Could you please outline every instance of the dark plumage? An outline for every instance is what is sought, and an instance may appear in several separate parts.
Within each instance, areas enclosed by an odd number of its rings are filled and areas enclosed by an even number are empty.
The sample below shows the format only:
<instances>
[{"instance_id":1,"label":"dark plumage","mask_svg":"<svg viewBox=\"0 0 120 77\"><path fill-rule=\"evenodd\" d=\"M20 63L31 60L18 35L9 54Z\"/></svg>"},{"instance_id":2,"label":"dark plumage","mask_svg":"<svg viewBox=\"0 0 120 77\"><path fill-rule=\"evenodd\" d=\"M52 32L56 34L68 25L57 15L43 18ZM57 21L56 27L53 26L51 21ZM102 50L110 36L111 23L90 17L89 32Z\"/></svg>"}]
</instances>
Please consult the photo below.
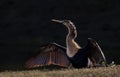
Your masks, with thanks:
<instances>
[{"instance_id":1,"label":"dark plumage","mask_svg":"<svg viewBox=\"0 0 120 77\"><path fill-rule=\"evenodd\" d=\"M73 57L69 57L70 62L72 63L73 67L78 68L88 67L88 57L84 49L80 49Z\"/></svg>"}]
</instances>

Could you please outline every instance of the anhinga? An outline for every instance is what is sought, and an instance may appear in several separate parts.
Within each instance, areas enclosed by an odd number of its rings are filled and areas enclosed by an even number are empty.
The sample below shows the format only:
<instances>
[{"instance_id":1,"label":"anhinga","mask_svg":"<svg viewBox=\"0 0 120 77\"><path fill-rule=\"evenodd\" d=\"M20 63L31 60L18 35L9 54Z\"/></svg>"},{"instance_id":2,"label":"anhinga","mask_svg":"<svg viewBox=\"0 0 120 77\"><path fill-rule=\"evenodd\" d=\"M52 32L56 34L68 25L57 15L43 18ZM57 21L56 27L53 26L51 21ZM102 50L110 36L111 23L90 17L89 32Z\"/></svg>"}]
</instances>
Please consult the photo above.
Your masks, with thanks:
<instances>
[{"instance_id":1,"label":"anhinga","mask_svg":"<svg viewBox=\"0 0 120 77\"><path fill-rule=\"evenodd\" d=\"M83 48L80 46L78 44L75 40L75 39L77 36L77 31L75 25L69 20L57 20L53 19L52 21L56 22L61 23L66 27L67 27L68 31L68 33L66 37L66 48L60 45L53 43L47 44L40 47L42 49L40 53L33 57L29 60L26 63L26 67L29 68L33 68L41 66L54 65L56 65L64 67L68 67L72 64L73 67L76 68L81 68L94 66L101 65L107 66L106 59L100 47L96 41L91 38L88 38L88 42L87 46Z\"/></svg>"}]
</instances>

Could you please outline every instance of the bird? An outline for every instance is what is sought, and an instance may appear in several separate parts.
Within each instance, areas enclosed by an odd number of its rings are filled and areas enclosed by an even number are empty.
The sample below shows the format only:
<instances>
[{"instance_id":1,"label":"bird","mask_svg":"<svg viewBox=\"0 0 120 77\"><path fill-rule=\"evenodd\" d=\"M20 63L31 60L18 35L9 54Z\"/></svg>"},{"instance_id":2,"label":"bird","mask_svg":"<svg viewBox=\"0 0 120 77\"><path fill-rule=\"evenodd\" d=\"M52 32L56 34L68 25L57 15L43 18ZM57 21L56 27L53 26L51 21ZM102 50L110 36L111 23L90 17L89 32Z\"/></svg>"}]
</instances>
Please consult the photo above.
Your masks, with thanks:
<instances>
[{"instance_id":1,"label":"bird","mask_svg":"<svg viewBox=\"0 0 120 77\"><path fill-rule=\"evenodd\" d=\"M57 65L63 67L69 67L71 66L75 68L82 68L91 67L95 67L99 65L100 66L107 66L107 62L104 54L102 50L98 44L94 39L90 38L88 38L88 43L85 47L81 47L75 40L77 36L77 31L76 27L72 21L70 20L60 20L52 19L53 22L55 22L63 24L68 30L68 34L66 36L66 47L60 45L56 43L51 43L44 45L43 44L40 48L42 49L40 53L33 57L28 60L25 65L28 68L33 68L43 66L53 65Z\"/></svg>"}]
</instances>

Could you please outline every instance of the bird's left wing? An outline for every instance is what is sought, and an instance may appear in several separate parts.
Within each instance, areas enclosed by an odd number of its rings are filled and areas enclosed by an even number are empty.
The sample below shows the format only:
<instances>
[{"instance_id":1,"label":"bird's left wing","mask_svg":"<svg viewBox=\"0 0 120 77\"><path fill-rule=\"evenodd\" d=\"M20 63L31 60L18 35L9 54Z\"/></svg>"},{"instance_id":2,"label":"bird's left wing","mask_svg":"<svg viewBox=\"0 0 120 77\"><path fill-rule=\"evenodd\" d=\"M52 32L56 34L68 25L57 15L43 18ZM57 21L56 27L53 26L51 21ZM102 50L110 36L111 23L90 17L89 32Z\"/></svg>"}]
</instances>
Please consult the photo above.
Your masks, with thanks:
<instances>
[{"instance_id":1,"label":"bird's left wing","mask_svg":"<svg viewBox=\"0 0 120 77\"><path fill-rule=\"evenodd\" d=\"M87 49L87 53L89 58L93 65L94 66L107 66L107 64L105 56L101 48L95 40L91 38L88 38L88 44L85 49Z\"/></svg>"},{"instance_id":2,"label":"bird's left wing","mask_svg":"<svg viewBox=\"0 0 120 77\"><path fill-rule=\"evenodd\" d=\"M66 54L66 50L65 47L62 46L54 43L49 43L51 44L42 45L40 48L40 53L33 57L32 57L26 62L25 67L28 68L34 68L44 66L55 65L63 67L69 67L70 63L68 58Z\"/></svg>"}]
</instances>

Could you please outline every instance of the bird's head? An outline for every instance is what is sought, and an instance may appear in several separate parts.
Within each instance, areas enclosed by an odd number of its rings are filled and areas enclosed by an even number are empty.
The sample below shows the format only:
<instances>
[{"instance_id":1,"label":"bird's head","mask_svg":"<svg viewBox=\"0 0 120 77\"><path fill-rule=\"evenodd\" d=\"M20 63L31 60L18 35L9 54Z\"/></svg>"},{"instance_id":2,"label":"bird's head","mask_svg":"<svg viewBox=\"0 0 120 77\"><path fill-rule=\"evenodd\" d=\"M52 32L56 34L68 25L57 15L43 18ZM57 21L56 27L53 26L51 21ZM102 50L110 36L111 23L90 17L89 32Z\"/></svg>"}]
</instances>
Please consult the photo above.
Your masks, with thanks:
<instances>
[{"instance_id":1,"label":"bird's head","mask_svg":"<svg viewBox=\"0 0 120 77\"><path fill-rule=\"evenodd\" d=\"M68 28L72 30L76 30L76 28L74 24L69 20L60 20L52 19L53 22L61 23L67 27Z\"/></svg>"}]
</instances>

